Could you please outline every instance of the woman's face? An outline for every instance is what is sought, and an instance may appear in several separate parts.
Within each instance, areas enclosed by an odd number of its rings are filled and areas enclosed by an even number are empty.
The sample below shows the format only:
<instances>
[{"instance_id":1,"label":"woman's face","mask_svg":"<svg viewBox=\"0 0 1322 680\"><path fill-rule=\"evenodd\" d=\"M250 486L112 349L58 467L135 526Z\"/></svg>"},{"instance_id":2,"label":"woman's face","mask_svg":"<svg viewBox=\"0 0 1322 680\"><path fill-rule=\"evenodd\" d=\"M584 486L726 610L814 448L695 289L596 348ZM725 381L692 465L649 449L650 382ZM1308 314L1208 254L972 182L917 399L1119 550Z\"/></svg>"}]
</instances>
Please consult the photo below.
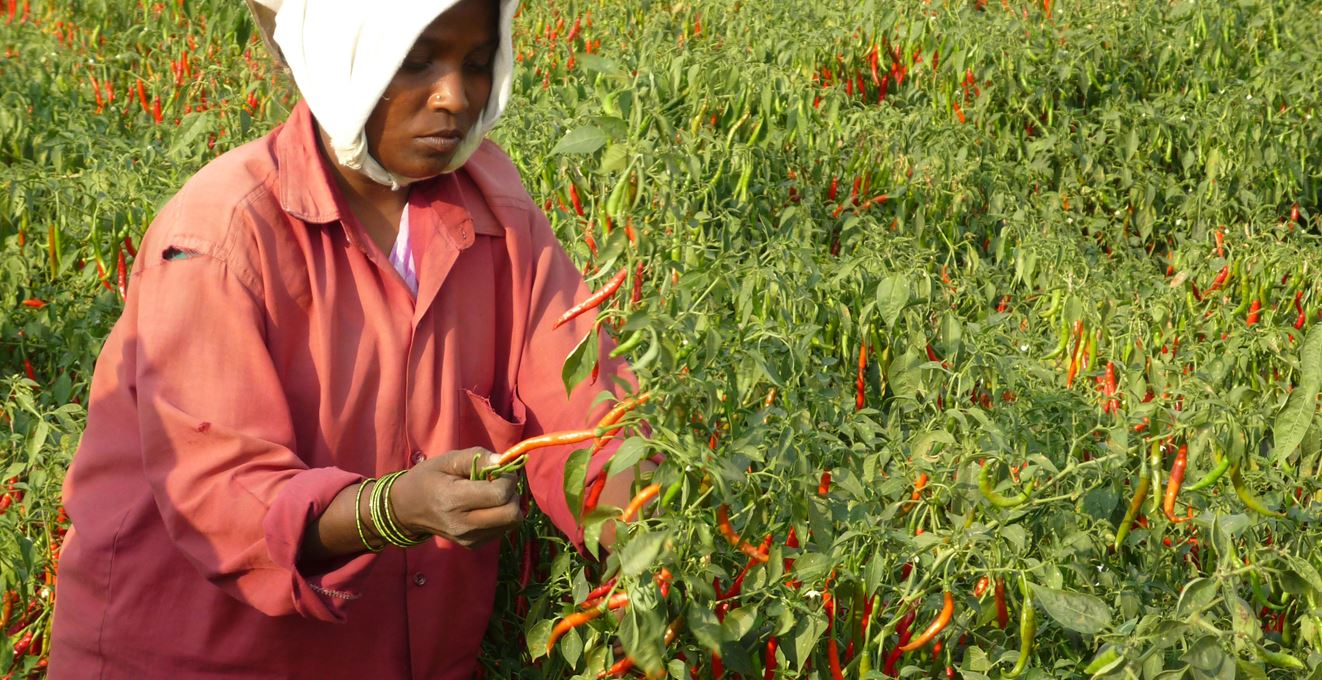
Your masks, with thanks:
<instances>
[{"instance_id":1,"label":"woman's face","mask_svg":"<svg viewBox=\"0 0 1322 680\"><path fill-rule=\"evenodd\" d=\"M463 136L472 130L489 98L493 82L492 65L499 46L497 3L492 0L461 0L431 23L422 33L409 52L365 125L369 150L374 158L389 171L408 178L423 179L441 174L451 160Z\"/></svg>"}]
</instances>

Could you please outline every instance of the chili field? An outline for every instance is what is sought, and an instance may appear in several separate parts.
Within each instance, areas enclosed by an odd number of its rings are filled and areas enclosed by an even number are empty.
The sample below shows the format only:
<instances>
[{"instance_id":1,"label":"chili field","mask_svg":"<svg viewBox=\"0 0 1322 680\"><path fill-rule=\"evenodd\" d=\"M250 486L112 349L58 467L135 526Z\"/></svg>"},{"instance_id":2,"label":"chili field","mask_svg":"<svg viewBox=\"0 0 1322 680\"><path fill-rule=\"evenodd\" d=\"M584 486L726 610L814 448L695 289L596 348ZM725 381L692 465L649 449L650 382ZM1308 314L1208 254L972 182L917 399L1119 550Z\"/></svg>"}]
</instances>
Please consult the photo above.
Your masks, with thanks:
<instances>
[{"instance_id":1,"label":"chili field","mask_svg":"<svg viewBox=\"0 0 1322 680\"><path fill-rule=\"evenodd\" d=\"M621 287L598 307L599 332L612 335L651 398L624 418L615 473L656 452L666 456L629 518L590 499L586 449L570 458L565 490L584 521L589 555L576 553L536 510L505 540L497 601L481 663L485 678L671 677L676 678L1322 678L1322 329L1322 51L1322 4L1300 0L805 2L560 0L525 4L516 20L515 95L495 133L593 289L623 273ZM205 162L279 124L297 99L290 80L272 66L242 3L2 0L0 77L0 358L4 415L0 508L0 671L16 678L42 675L64 531L58 488L81 433L94 361L131 285L134 248L157 208ZM594 342L565 358L565 383L594 380ZM620 535L614 552L599 551L596 538L613 521Z\"/></svg>"}]
</instances>

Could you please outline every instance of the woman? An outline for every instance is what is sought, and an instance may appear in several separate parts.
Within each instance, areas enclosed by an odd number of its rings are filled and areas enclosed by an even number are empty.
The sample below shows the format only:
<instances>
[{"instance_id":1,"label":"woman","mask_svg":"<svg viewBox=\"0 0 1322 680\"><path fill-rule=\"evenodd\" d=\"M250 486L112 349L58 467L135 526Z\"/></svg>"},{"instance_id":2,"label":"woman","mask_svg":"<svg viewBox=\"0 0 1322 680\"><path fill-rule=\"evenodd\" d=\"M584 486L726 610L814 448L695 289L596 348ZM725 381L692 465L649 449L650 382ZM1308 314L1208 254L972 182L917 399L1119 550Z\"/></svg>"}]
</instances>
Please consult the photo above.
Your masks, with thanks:
<instances>
[{"instance_id":1,"label":"woman","mask_svg":"<svg viewBox=\"0 0 1322 680\"><path fill-rule=\"evenodd\" d=\"M510 91L510 25L518 0L380 0L370 3L288 0L278 8L274 38L304 98L282 127L208 164L165 206L143 239L125 309L104 347L93 380L87 428L64 488L72 525L62 557L50 672L52 678L470 678L493 601L499 536L521 519L513 481L468 481L470 465L530 435L587 426L611 404L592 405L601 391L629 392L632 378L618 362L603 361L598 382L564 393L560 364L594 323L587 316L554 330L553 323L587 288L503 153L483 136L502 112ZM525 474L539 508L577 544L582 538L562 492L567 447L533 456ZM608 483L602 502L624 505L632 475L621 475Z\"/></svg>"}]
</instances>

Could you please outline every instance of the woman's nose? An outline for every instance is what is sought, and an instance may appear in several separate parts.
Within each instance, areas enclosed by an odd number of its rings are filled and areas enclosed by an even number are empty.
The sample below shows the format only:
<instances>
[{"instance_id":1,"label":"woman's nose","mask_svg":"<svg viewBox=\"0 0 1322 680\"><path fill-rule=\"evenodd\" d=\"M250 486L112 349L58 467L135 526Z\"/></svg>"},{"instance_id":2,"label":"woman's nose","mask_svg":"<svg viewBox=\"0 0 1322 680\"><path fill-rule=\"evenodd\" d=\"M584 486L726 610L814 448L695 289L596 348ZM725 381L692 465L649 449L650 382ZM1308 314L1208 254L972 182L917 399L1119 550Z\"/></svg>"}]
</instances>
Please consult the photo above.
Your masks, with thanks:
<instances>
[{"instance_id":1,"label":"woman's nose","mask_svg":"<svg viewBox=\"0 0 1322 680\"><path fill-rule=\"evenodd\" d=\"M459 114L467 109L468 103L465 91L464 74L462 68L447 69L434 83L428 101L429 106L437 111L444 110L452 114Z\"/></svg>"}]
</instances>

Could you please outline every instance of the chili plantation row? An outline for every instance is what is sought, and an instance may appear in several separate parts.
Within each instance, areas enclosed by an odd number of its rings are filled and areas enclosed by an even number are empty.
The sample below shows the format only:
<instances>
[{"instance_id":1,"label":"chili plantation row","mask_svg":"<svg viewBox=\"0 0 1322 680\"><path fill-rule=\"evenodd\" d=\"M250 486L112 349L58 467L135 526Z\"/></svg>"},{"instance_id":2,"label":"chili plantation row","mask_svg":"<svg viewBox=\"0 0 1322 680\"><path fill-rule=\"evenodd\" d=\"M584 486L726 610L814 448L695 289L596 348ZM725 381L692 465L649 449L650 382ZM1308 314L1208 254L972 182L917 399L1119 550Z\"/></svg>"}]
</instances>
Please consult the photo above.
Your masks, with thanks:
<instances>
[{"instance_id":1,"label":"chili plantation row","mask_svg":"<svg viewBox=\"0 0 1322 680\"><path fill-rule=\"evenodd\" d=\"M612 554L579 555L535 512L505 543L500 589L482 665L488 678L727 677L1322 678L1322 460L1322 282L1322 127L1319 122L1321 8L1310 2L1097 2L751 3L738 0L621 3L526 3L516 21L516 94L496 134L594 288L623 272L625 281L600 309L600 332L613 334L652 398L631 414L614 471L659 451L667 458ZM41 674L62 533L58 488L82 427L96 352L118 313L137 241L159 205L206 161L273 128L295 102L291 83L272 68L240 2L5 1L0 68L0 229L5 437L0 548L2 664L15 678ZM565 488L586 522L589 547L622 509L594 505L583 452L572 457ZM592 342L566 359L566 383L593 380Z\"/></svg>"}]
</instances>

